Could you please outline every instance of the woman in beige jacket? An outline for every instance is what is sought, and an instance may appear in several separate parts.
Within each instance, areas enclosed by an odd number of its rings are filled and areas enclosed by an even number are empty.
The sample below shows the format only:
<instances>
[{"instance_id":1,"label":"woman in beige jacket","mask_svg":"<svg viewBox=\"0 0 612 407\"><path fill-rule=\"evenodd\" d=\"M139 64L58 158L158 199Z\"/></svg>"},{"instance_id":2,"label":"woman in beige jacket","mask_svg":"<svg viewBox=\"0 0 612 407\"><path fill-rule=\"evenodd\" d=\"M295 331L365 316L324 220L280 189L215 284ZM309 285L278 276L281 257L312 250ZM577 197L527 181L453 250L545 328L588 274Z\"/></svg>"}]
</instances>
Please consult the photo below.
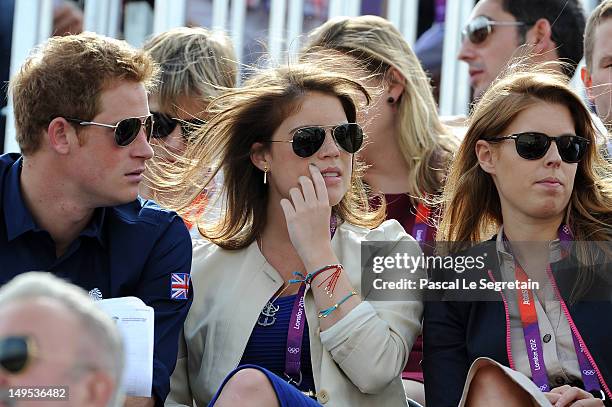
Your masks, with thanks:
<instances>
[{"instance_id":1,"label":"woman in beige jacket","mask_svg":"<svg viewBox=\"0 0 612 407\"><path fill-rule=\"evenodd\" d=\"M382 222L385 207L371 211L360 177L362 165L354 155L363 142L363 132L356 122L357 100L370 100L366 90L348 77L321 69L335 59L266 70L220 98L210 108L218 110L176 172L175 187L191 186L175 196L178 202L189 202L205 185L192 188L202 163L218 162L224 174L224 217L213 225L199 224L204 240L195 243L192 276L195 299L187 318L167 405L217 405L261 406L265 405L406 406L400 375L420 326L422 308L418 288L383 292L381 288L387 278L399 281L418 280L423 270L398 267L391 272L379 272L382 257L421 256L418 246L396 221ZM251 368L231 372L245 362ZM378 273L372 273L372 262L379 265ZM371 258L369 269L360 264Z\"/></svg>"}]
</instances>

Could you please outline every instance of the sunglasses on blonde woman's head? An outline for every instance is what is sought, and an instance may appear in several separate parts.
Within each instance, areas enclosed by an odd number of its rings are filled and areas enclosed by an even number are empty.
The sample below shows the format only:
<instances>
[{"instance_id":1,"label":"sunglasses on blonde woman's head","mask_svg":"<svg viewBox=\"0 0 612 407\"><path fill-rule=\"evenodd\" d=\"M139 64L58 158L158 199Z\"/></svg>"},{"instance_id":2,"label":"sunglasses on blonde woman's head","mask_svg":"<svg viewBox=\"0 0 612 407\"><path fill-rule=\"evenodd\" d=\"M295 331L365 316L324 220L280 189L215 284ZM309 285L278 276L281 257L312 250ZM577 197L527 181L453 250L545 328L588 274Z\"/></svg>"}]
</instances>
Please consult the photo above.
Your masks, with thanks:
<instances>
[{"instance_id":1,"label":"sunglasses on blonde woman's head","mask_svg":"<svg viewBox=\"0 0 612 407\"><path fill-rule=\"evenodd\" d=\"M9 336L0 338L0 368L10 374L18 374L23 372L37 355L37 350L34 341L29 336Z\"/></svg>"},{"instance_id":2,"label":"sunglasses on blonde woman's head","mask_svg":"<svg viewBox=\"0 0 612 407\"><path fill-rule=\"evenodd\" d=\"M467 37L473 45L483 43L492 32L494 26L522 26L527 24L523 22L509 22L495 21L485 16L477 16L466 25L461 34L461 39L462 43Z\"/></svg>"},{"instance_id":3,"label":"sunglasses on blonde woman's head","mask_svg":"<svg viewBox=\"0 0 612 407\"><path fill-rule=\"evenodd\" d=\"M325 126L308 126L300 128L294 131L292 140L272 140L269 142L292 143L293 153L302 158L306 158L311 156L317 152L323 145L326 137L327 129L331 129L332 137L336 144L343 150L352 154L357 152L363 144L363 129L356 123L345 123L345 124Z\"/></svg>"},{"instance_id":4,"label":"sunglasses on blonde woman's head","mask_svg":"<svg viewBox=\"0 0 612 407\"><path fill-rule=\"evenodd\" d=\"M134 117L123 119L118 122L114 125L89 121L73 118L66 118L67 121L72 122L81 126L99 126L114 129L114 138L117 145L123 147L127 146L133 142L137 137L142 127L144 127L147 141L149 141L152 135L153 121L152 115L149 115L141 117Z\"/></svg>"},{"instance_id":5,"label":"sunglasses on blonde woman's head","mask_svg":"<svg viewBox=\"0 0 612 407\"><path fill-rule=\"evenodd\" d=\"M524 132L502 137L486 137L482 139L489 142L499 142L510 139L514 140L516 150L519 156L528 160L536 160L545 156L553 142L555 142L560 156L563 161L569 163L577 163L582 160L587 150L590 141L582 137L570 134L566 134L555 137L551 137L543 133L535 132Z\"/></svg>"},{"instance_id":6,"label":"sunglasses on blonde woman's head","mask_svg":"<svg viewBox=\"0 0 612 407\"><path fill-rule=\"evenodd\" d=\"M163 113L156 112L152 112L154 123L152 137L158 139L162 139L170 135L175 129L177 125L180 125L182 135L185 141L190 141L192 132L193 132L199 127L205 124L205 121L197 118L189 119L184 119L174 118Z\"/></svg>"}]
</instances>

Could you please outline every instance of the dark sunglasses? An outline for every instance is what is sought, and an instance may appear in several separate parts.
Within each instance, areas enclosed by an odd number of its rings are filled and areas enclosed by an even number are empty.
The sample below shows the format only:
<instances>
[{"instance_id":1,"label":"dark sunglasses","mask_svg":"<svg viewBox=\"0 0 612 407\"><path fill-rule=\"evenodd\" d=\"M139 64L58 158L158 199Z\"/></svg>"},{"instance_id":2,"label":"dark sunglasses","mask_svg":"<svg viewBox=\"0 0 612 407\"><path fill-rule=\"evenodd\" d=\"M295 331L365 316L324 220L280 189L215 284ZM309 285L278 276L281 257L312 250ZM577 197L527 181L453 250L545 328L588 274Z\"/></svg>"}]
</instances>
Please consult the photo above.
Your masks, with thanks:
<instances>
[{"instance_id":1,"label":"dark sunglasses","mask_svg":"<svg viewBox=\"0 0 612 407\"><path fill-rule=\"evenodd\" d=\"M466 25L461 34L461 41L463 42L466 37L474 44L479 44L485 41L488 36L492 33L494 26L521 26L527 24L523 22L507 22L495 21L485 16L477 16Z\"/></svg>"},{"instance_id":2,"label":"dark sunglasses","mask_svg":"<svg viewBox=\"0 0 612 407\"><path fill-rule=\"evenodd\" d=\"M583 158L590 141L585 138L573 135L564 134L557 137L551 137L545 134L537 132L525 132L502 137L495 137L483 138L483 140L490 142L499 142L505 140L511 139L515 141L515 147L519 156L528 160L536 160L544 157L553 142L555 142L560 156L563 161L569 163L577 163Z\"/></svg>"},{"instance_id":3,"label":"dark sunglasses","mask_svg":"<svg viewBox=\"0 0 612 407\"><path fill-rule=\"evenodd\" d=\"M32 360L37 354L36 346L31 338L26 336L8 336L0 339L0 364L1 368L11 374L18 374L24 371Z\"/></svg>"},{"instance_id":4,"label":"dark sunglasses","mask_svg":"<svg viewBox=\"0 0 612 407\"><path fill-rule=\"evenodd\" d=\"M142 127L144 127L147 140L148 142L151 137L153 125L153 119L151 114L143 117L134 117L123 119L116 123L115 125L86 121L80 119L70 118L66 118L67 121L75 123L81 126L99 126L114 129L114 138L117 145L123 147L127 146L133 142L139 134Z\"/></svg>"},{"instance_id":5,"label":"dark sunglasses","mask_svg":"<svg viewBox=\"0 0 612 407\"><path fill-rule=\"evenodd\" d=\"M171 134L175 129L177 125L181 125L181 131L182 135L186 141L190 141L192 132L199 127L206 123L204 120L195 118L186 120L182 119L174 118L165 114L157 112L152 112L154 123L152 137L159 139L164 138Z\"/></svg>"},{"instance_id":6,"label":"dark sunglasses","mask_svg":"<svg viewBox=\"0 0 612 407\"><path fill-rule=\"evenodd\" d=\"M310 157L318 151L324 143L326 134L326 129L330 128L335 143L342 149L347 152L352 154L357 152L363 144L363 129L356 123L345 123L345 124L326 126L310 126L297 129L293 134L292 140L272 140L269 142L279 142L292 143L292 147L295 154L303 158Z\"/></svg>"}]
</instances>

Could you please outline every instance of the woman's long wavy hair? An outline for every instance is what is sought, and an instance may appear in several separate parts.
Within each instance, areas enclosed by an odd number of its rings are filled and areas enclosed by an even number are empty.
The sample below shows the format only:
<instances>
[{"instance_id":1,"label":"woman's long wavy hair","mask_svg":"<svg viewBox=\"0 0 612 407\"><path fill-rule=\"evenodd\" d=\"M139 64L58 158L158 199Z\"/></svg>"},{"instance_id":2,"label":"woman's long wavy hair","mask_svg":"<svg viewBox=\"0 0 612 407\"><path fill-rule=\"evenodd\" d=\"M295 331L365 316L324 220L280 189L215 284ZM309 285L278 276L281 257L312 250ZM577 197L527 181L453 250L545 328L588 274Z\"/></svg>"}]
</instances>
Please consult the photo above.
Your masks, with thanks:
<instances>
[{"instance_id":1,"label":"woman's long wavy hair","mask_svg":"<svg viewBox=\"0 0 612 407\"><path fill-rule=\"evenodd\" d=\"M406 182L407 191L412 197L419 198L440 192L449 160L458 145L458 141L442 123L439 119L429 80L418 59L399 31L389 21L377 16L366 15L357 17L342 17L331 19L310 33L302 54L323 49L332 49L354 57L372 74L381 80L387 80L387 71L392 67L398 70L403 77L404 92L398 100L399 126L399 146L411 174Z\"/></svg>"},{"instance_id":2,"label":"woman's long wavy hair","mask_svg":"<svg viewBox=\"0 0 612 407\"><path fill-rule=\"evenodd\" d=\"M337 64L339 60L329 61L321 60L262 70L250 78L241 88L231 89L213 101L209 107L211 117L208 123L200 129L195 142L189 146L183 158L174 164L165 166L159 184L170 191L171 199L161 203L188 218L199 211L193 208L194 203L221 168L224 180L222 190L222 215L218 220L208 223L203 219L189 219L197 221L201 236L226 249L241 249L252 243L261 233L267 222L268 186L263 183L263 172L252 163L250 157L253 143L261 143L268 149L272 135L285 119L299 110L303 99L309 92L319 92L337 97L340 101L349 122L355 122L359 100L371 101L367 90L348 76L323 69L328 64ZM363 165L355 156L353 163L350 188L339 203L331 209L343 221L370 228L378 226L384 218L384 208L371 209L362 181Z\"/></svg>"},{"instance_id":3,"label":"woman's long wavy hair","mask_svg":"<svg viewBox=\"0 0 612 407\"><path fill-rule=\"evenodd\" d=\"M558 104L567 107L571 113L577 134L590 140L586 154L578 164L573 188L564 221L570 228L576 241L593 241L608 242L611 238L612 202L611 166L602 158L597 142L596 132L590 113L578 95L572 91L563 75L540 67L530 72L513 72L500 79L490 87L473 110L466 135L451 166L442 197L442 219L437 232L437 240L450 242L450 251L460 250L472 244L488 239L503 223L500 198L492 177L479 166L475 150L476 142L485 137L502 135L520 113L541 102ZM576 253L581 264L596 264L592 250L585 244L581 253ZM554 118L543 118L543 120L554 120Z\"/></svg>"}]
</instances>

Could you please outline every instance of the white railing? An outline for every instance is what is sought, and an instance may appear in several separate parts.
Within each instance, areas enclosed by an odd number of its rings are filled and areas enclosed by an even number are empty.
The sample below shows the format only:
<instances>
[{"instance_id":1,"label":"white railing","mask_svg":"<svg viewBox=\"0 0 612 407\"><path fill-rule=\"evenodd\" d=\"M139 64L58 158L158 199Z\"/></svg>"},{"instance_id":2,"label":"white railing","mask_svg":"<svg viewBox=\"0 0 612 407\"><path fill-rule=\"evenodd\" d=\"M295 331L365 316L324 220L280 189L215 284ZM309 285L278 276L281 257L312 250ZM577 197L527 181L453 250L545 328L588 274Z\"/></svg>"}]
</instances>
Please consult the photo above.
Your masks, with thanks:
<instances>
[{"instance_id":1,"label":"white railing","mask_svg":"<svg viewBox=\"0 0 612 407\"><path fill-rule=\"evenodd\" d=\"M329 0L329 7L328 14L329 18L340 16L346 16L351 17L360 15L361 4L361 0Z\"/></svg>"},{"instance_id":2,"label":"white railing","mask_svg":"<svg viewBox=\"0 0 612 407\"><path fill-rule=\"evenodd\" d=\"M126 4L124 12L124 38L127 42L136 47L141 47L147 38L153 31L153 11L149 4L145 1L134 1Z\"/></svg>"},{"instance_id":3,"label":"white railing","mask_svg":"<svg viewBox=\"0 0 612 407\"><path fill-rule=\"evenodd\" d=\"M399 29L406 40L412 47L416 40L418 16L418 0L387 0L387 13L386 18L391 22Z\"/></svg>"},{"instance_id":4,"label":"white railing","mask_svg":"<svg viewBox=\"0 0 612 407\"><path fill-rule=\"evenodd\" d=\"M84 6L84 30L91 31L114 38L118 37L120 30L122 12L121 7L121 0L86 0Z\"/></svg>"},{"instance_id":5,"label":"white railing","mask_svg":"<svg viewBox=\"0 0 612 407\"><path fill-rule=\"evenodd\" d=\"M158 34L172 28L177 27L184 26L186 22L186 0L155 0L153 31L154 34Z\"/></svg>"},{"instance_id":6,"label":"white railing","mask_svg":"<svg viewBox=\"0 0 612 407\"><path fill-rule=\"evenodd\" d=\"M303 27L303 0L289 0L289 10L287 28L287 37L289 40L288 48L291 55L296 55L299 51L301 43L300 39L302 35Z\"/></svg>"},{"instance_id":7,"label":"white railing","mask_svg":"<svg viewBox=\"0 0 612 407\"><path fill-rule=\"evenodd\" d=\"M467 21L475 0L447 0L440 94L440 114L445 115L466 114L468 109L470 92L467 64L457 60L460 44L460 31ZM145 1L127 3L123 18L124 36L133 46L141 46L146 37L187 23L187 0L156 0L153 12ZM53 0L20 0L15 2L10 74L15 74L32 48L46 39L51 34ZM304 0L272 0L269 18L268 51L272 61L281 61L286 54L293 55L299 50L303 27ZM225 31L231 36L239 64L243 59L244 43L248 40L245 36L245 23L247 15L247 0L212 0L212 29ZM121 24L121 0L85 0L84 29L118 38ZM402 33L410 45L415 44L418 14L418 0L386 0L386 16ZM361 0L329 0L328 17L360 15ZM14 139L15 130L13 125L12 108L9 97L9 106L3 111L7 116L7 121L4 151L17 151L18 147ZM590 13L597 4L598 0L582 0L586 12ZM576 79L573 84L580 85Z\"/></svg>"},{"instance_id":8,"label":"white railing","mask_svg":"<svg viewBox=\"0 0 612 407\"><path fill-rule=\"evenodd\" d=\"M243 57L242 52L243 54L244 38L244 29L246 17L246 0L233 0L231 4L231 37L236 56L238 61L242 61ZM237 81L241 80L239 72L237 74ZM225 25L221 28L225 31Z\"/></svg>"},{"instance_id":9,"label":"white railing","mask_svg":"<svg viewBox=\"0 0 612 407\"><path fill-rule=\"evenodd\" d=\"M50 36L52 28L52 0L23 0L15 2L12 39L10 70L11 79L19 70L33 48L37 45L43 42ZM9 95L8 104L4 111L6 116L6 127L4 145L4 152L16 152L20 150L15 139L15 132L12 101L11 95Z\"/></svg>"},{"instance_id":10,"label":"white railing","mask_svg":"<svg viewBox=\"0 0 612 407\"><path fill-rule=\"evenodd\" d=\"M271 61L276 62L280 61L283 50L284 40L285 36L284 27L286 11L287 7L286 0L271 0L269 20L268 45L268 52Z\"/></svg>"},{"instance_id":11,"label":"white railing","mask_svg":"<svg viewBox=\"0 0 612 407\"><path fill-rule=\"evenodd\" d=\"M460 33L464 25L467 21L474 3L474 0L447 0L445 15L444 39L440 91L440 104L439 109L441 115L445 116L466 114L468 109L470 94L468 67L465 63L458 61L457 57L460 47L461 38Z\"/></svg>"}]
</instances>

